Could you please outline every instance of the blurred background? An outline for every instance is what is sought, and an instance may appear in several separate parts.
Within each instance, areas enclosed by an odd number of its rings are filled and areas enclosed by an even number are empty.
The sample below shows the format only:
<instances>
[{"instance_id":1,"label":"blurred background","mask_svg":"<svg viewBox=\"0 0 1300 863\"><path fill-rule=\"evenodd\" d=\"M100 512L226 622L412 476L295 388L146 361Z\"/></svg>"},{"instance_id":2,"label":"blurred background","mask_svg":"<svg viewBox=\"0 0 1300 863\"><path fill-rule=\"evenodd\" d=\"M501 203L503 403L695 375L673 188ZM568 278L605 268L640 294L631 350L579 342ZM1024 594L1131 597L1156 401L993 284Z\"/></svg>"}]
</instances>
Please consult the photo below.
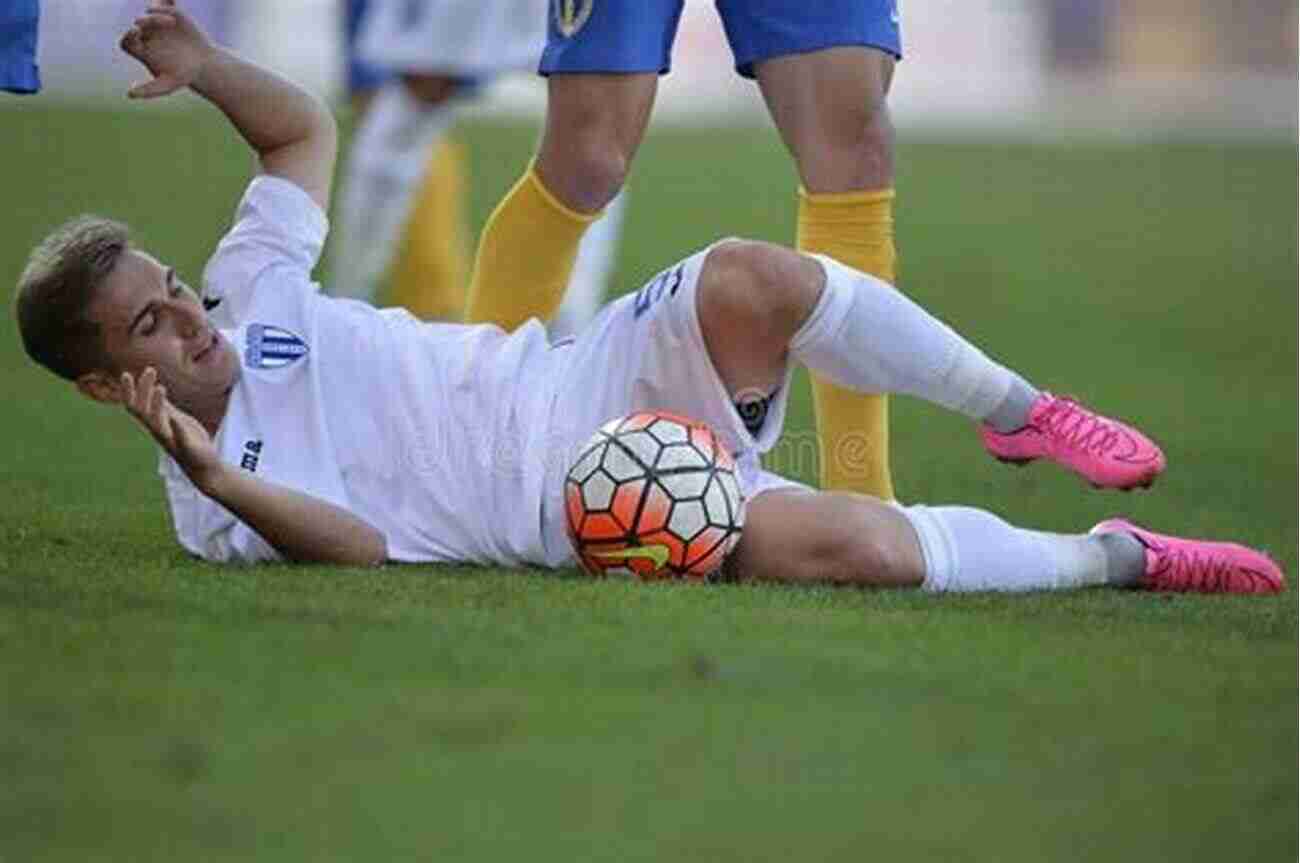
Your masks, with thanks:
<instances>
[{"instance_id":1,"label":"blurred background","mask_svg":"<svg viewBox=\"0 0 1300 863\"><path fill-rule=\"evenodd\" d=\"M906 61L899 69L891 102L900 128L1054 134L1244 136L1294 136L1297 123L1297 3L1285 0L1228 3L1206 0L905 0L900 5ZM222 41L324 93L341 92L339 0L193 0L188 5ZM130 62L117 54L113 38L144 4L139 0L62 0L44 4L40 56L47 89L63 96L91 95L120 87L135 74ZM767 122L755 88L731 72L728 51L711 1L688 0L675 50L673 74L664 80L658 120ZM499 81L480 112L541 112L544 92L533 75ZM104 39L87 40L92 32L104 32Z\"/></svg>"}]
</instances>

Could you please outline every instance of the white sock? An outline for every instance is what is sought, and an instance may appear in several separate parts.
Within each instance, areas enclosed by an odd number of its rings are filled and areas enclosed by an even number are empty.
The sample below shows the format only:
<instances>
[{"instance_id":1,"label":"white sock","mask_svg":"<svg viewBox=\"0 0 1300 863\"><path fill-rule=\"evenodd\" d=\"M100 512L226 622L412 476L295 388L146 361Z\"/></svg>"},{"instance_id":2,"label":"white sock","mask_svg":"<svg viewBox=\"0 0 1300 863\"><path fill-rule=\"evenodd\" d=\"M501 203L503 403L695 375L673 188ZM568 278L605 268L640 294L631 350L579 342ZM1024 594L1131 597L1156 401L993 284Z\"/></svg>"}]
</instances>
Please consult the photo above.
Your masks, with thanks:
<instances>
[{"instance_id":1,"label":"white sock","mask_svg":"<svg viewBox=\"0 0 1300 863\"><path fill-rule=\"evenodd\" d=\"M353 141L344 174L333 241L330 294L373 301L376 285L392 260L427 168L432 144L449 127L455 116L454 104L445 103L432 107L410 95L398 80L383 86L374 98Z\"/></svg>"},{"instance_id":2,"label":"white sock","mask_svg":"<svg viewBox=\"0 0 1300 863\"><path fill-rule=\"evenodd\" d=\"M549 337L555 341L575 334L594 318L602 303L608 288L609 277L615 263L616 251L626 208L624 191L620 192L606 208L604 214L588 228L580 244L575 264L562 304L548 325Z\"/></svg>"},{"instance_id":3,"label":"white sock","mask_svg":"<svg viewBox=\"0 0 1300 863\"><path fill-rule=\"evenodd\" d=\"M896 393L914 396L961 413L976 420L984 420L1006 400L1019 376L991 359L913 301L884 282L821 255L815 255L826 271L826 284L817 305L791 341L791 351L796 359L842 386L868 393Z\"/></svg>"},{"instance_id":4,"label":"white sock","mask_svg":"<svg viewBox=\"0 0 1300 863\"><path fill-rule=\"evenodd\" d=\"M1101 537L1040 532L1018 528L983 510L956 506L912 506L901 509L918 534L927 570L922 589L933 592L1019 591L1073 588L1110 583L1123 584L1133 580L1114 557L1108 554Z\"/></svg>"}]
</instances>

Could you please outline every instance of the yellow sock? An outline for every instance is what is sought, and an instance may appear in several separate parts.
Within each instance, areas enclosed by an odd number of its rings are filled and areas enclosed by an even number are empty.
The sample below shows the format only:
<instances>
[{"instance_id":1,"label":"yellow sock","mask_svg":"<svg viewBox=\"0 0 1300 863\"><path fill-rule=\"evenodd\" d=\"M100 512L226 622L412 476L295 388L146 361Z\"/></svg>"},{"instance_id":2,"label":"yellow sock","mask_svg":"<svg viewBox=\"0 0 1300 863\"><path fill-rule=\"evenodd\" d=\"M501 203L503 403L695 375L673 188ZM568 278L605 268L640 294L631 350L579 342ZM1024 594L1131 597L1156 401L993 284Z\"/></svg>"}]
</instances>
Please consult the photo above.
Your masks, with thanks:
<instances>
[{"instance_id":1,"label":"yellow sock","mask_svg":"<svg viewBox=\"0 0 1300 863\"><path fill-rule=\"evenodd\" d=\"M883 395L863 395L836 385L813 373L811 377L815 413L821 447L821 485L823 489L860 492L887 500L895 498L889 462L888 400ZM800 188L797 243L799 250L826 254L847 265L893 284L895 280L895 250L893 234L893 189L829 194L811 194Z\"/></svg>"},{"instance_id":2,"label":"yellow sock","mask_svg":"<svg viewBox=\"0 0 1300 863\"><path fill-rule=\"evenodd\" d=\"M553 316L561 303L576 259L579 244L588 226L600 217L600 213L583 214L569 208L544 187L531 162L526 172L496 208L484 227L477 254L466 317L469 322L493 322L510 331L534 316L545 321Z\"/></svg>"},{"instance_id":3,"label":"yellow sock","mask_svg":"<svg viewBox=\"0 0 1300 863\"><path fill-rule=\"evenodd\" d=\"M465 187L463 147L445 136L433 149L424 181L407 224L393 271L390 297L392 304L402 306L423 320L459 321L464 313L470 268L468 228L464 217Z\"/></svg>"}]
</instances>

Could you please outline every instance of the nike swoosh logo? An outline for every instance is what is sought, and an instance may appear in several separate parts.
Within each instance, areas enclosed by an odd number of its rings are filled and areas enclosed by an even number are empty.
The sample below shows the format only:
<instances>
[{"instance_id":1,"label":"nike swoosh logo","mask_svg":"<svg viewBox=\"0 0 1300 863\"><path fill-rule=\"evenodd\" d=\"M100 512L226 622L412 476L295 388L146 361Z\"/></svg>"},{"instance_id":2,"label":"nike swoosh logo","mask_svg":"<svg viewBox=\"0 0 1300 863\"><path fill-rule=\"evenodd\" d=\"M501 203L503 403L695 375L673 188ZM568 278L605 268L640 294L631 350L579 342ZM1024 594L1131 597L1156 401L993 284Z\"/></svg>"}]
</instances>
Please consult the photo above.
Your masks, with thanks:
<instances>
[{"instance_id":1,"label":"nike swoosh logo","mask_svg":"<svg viewBox=\"0 0 1300 863\"><path fill-rule=\"evenodd\" d=\"M670 550L662 544L652 544L654 545L632 547L604 552L592 552L593 557L618 560L634 559L638 558L651 560L657 568L661 568L667 563L670 556Z\"/></svg>"},{"instance_id":2,"label":"nike swoosh logo","mask_svg":"<svg viewBox=\"0 0 1300 863\"><path fill-rule=\"evenodd\" d=\"M212 298L204 297L202 300L202 304L205 311L210 311L218 306L222 302L222 298Z\"/></svg>"}]
</instances>

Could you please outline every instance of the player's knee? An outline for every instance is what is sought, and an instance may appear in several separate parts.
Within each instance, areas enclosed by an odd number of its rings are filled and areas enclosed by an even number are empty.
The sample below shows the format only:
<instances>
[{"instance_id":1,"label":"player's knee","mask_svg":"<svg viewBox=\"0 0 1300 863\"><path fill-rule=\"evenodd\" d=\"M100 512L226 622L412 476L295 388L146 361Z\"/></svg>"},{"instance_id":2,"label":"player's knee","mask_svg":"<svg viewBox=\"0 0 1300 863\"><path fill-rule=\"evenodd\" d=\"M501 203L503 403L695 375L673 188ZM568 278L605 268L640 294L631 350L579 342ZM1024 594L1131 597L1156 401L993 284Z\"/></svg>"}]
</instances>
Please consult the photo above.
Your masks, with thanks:
<instances>
[{"instance_id":1,"label":"player's knee","mask_svg":"<svg viewBox=\"0 0 1300 863\"><path fill-rule=\"evenodd\" d=\"M788 338L812 309L824 282L824 272L815 261L786 248L762 242L729 238L717 244L709 251L701 271L699 300L702 319L720 322L752 334L757 341L770 343L782 351Z\"/></svg>"},{"instance_id":2,"label":"player's knee","mask_svg":"<svg viewBox=\"0 0 1300 863\"><path fill-rule=\"evenodd\" d=\"M846 517L835 520L823 542L821 565L824 570L823 577L830 581L878 586L893 586L918 582L920 573L915 572L915 562L904 547L889 532L882 529L880 522L862 513L862 518ZM837 496L849 498L854 496L837 493ZM848 508L849 514L856 510L857 506Z\"/></svg>"},{"instance_id":3,"label":"player's knee","mask_svg":"<svg viewBox=\"0 0 1300 863\"><path fill-rule=\"evenodd\" d=\"M835 192L878 187L892 184L894 153L894 128L884 99L879 102L868 102L831 114L818 128L816 145L805 149L800 168L806 184L816 191Z\"/></svg>"},{"instance_id":4,"label":"player's knee","mask_svg":"<svg viewBox=\"0 0 1300 863\"><path fill-rule=\"evenodd\" d=\"M539 159L540 169L556 195L570 207L581 212L594 212L602 209L616 196L624 184L630 165L631 155L624 152L613 135L604 135L598 125L570 134L567 144L544 149Z\"/></svg>"}]
</instances>

